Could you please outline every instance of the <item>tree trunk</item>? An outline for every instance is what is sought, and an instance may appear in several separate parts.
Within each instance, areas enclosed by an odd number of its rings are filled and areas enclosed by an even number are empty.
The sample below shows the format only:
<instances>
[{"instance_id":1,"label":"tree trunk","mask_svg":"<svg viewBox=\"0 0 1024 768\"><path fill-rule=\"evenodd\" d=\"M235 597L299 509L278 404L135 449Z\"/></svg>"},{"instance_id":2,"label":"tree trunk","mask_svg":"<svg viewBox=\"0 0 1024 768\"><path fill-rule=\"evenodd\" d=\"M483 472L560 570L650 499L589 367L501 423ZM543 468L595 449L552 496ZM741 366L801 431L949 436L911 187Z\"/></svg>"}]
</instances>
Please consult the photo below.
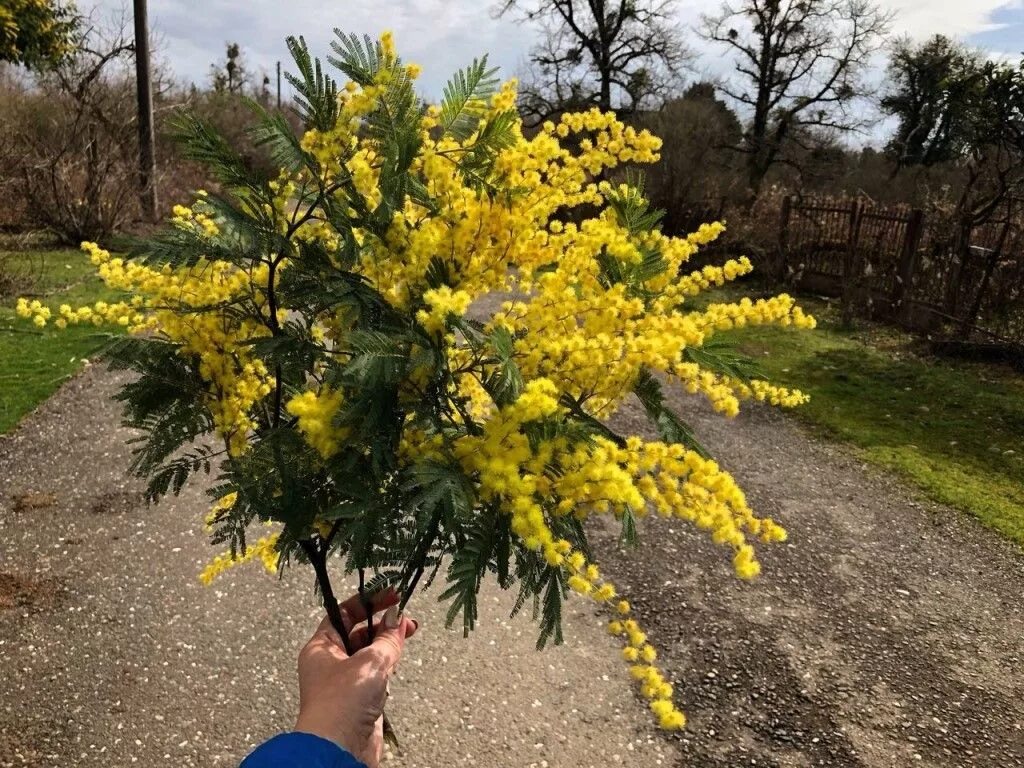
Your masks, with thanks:
<instances>
[{"instance_id":1,"label":"tree trunk","mask_svg":"<svg viewBox=\"0 0 1024 768\"><path fill-rule=\"evenodd\" d=\"M605 68L600 69L601 85L601 90L600 94L599 107L602 112L607 112L611 111L611 73Z\"/></svg>"},{"instance_id":2,"label":"tree trunk","mask_svg":"<svg viewBox=\"0 0 1024 768\"><path fill-rule=\"evenodd\" d=\"M748 213L751 210L759 197L762 189L764 179L767 173L768 168L764 165L761 149L757 148L748 155L746 165L748 184L748 193L745 202L745 208Z\"/></svg>"},{"instance_id":3,"label":"tree trunk","mask_svg":"<svg viewBox=\"0 0 1024 768\"><path fill-rule=\"evenodd\" d=\"M140 199L144 218L155 222L158 218L156 185L155 140L153 122L153 111L150 72L150 62L147 11L147 0L134 0L134 24L137 84L140 186Z\"/></svg>"}]
</instances>

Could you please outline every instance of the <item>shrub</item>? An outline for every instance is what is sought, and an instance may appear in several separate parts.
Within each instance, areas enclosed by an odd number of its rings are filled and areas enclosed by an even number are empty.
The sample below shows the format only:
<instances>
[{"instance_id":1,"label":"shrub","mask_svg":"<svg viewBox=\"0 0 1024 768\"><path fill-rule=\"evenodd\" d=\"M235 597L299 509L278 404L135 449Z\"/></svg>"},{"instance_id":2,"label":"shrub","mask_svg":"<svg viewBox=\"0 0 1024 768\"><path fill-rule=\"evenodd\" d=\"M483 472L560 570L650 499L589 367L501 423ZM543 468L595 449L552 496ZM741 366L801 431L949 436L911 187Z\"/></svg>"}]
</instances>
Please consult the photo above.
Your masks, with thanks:
<instances>
[{"instance_id":1,"label":"shrub","mask_svg":"<svg viewBox=\"0 0 1024 768\"><path fill-rule=\"evenodd\" d=\"M50 69L25 80L8 79L2 94L6 107L0 114L0 135L4 135L5 152L0 167L4 198L15 201L21 223L50 230L65 243L78 244L84 239L105 239L136 215L135 201L137 157L134 87L127 65L131 50L128 40L120 33L109 36L94 31L91 41Z\"/></svg>"},{"instance_id":2,"label":"shrub","mask_svg":"<svg viewBox=\"0 0 1024 768\"><path fill-rule=\"evenodd\" d=\"M716 99L713 88L705 83L690 88L683 97L670 101L660 111L643 113L635 119L636 125L649 130L664 141L661 161L646 174L646 190L655 206L665 211L663 224L666 232L673 234L685 234L707 219L696 219L700 214L721 209L724 203L743 196L745 187L739 165L743 157L730 148L739 144L743 133L738 118L722 101Z\"/></svg>"}]
</instances>

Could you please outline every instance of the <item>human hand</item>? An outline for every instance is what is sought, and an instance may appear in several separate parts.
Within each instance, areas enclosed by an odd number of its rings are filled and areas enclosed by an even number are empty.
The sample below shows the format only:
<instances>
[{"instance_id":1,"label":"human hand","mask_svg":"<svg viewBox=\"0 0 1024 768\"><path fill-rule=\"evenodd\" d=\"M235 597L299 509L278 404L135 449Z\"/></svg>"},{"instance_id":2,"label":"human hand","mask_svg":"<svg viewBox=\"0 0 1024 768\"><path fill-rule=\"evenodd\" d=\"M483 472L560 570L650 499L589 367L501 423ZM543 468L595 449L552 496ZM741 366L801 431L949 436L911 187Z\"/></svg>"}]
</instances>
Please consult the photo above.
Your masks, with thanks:
<instances>
[{"instance_id":1,"label":"human hand","mask_svg":"<svg viewBox=\"0 0 1024 768\"><path fill-rule=\"evenodd\" d=\"M298 664L300 695L300 710L295 730L316 735L336 743L370 768L378 768L383 748L383 712L388 696L389 682L403 651L404 640L416 632L419 623L398 613L399 596L391 589L372 597L372 612L386 611L375 627L375 635L371 642L366 623L366 613L358 595L338 603L353 651L351 658L346 652L341 639L326 616L300 653Z\"/></svg>"}]
</instances>

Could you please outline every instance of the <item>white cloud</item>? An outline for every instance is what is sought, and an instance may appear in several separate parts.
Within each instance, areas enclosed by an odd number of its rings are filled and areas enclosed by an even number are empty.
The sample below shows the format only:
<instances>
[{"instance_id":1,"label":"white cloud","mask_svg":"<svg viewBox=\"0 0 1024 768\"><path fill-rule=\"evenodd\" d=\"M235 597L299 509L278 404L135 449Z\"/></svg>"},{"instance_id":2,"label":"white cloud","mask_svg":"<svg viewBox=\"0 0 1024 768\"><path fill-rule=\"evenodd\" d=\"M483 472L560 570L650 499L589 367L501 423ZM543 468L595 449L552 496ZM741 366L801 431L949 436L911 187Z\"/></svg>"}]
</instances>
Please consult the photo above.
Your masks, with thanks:
<instances>
[{"instance_id":1,"label":"white cloud","mask_svg":"<svg viewBox=\"0 0 1024 768\"><path fill-rule=\"evenodd\" d=\"M1024 7L1019 0L1008 2L1004 0L883 0L882 5L896 12L895 30L906 33L915 38L923 38L936 33L962 39L974 34L991 30L998 26L992 20L993 13L1001 9Z\"/></svg>"},{"instance_id":2,"label":"white cloud","mask_svg":"<svg viewBox=\"0 0 1024 768\"><path fill-rule=\"evenodd\" d=\"M492 19L489 0L379 0L375 2L353 2L349 0L290 0L284 3L275 0L149 0L150 27L161 42L158 53L180 79L195 82L205 82L212 62L223 59L226 42L239 42L250 72L272 74L279 59L287 70L290 61L284 42L287 35L303 35L316 54L327 55L334 28L375 37L388 28L393 31L404 60L424 65L423 90L430 95L438 95L445 80L456 69L467 65L473 57L485 54L510 77L516 71L531 40L531 32L508 21ZM123 0L86 0L78 4L85 9L95 8L104 14L121 8Z\"/></svg>"},{"instance_id":3,"label":"white cloud","mask_svg":"<svg viewBox=\"0 0 1024 768\"><path fill-rule=\"evenodd\" d=\"M491 0L261 0L149 0L152 27L164 42L159 53L179 78L200 83L207 79L210 64L224 56L225 42L239 42L252 72L272 74L278 59L289 65L283 38L291 34L303 34L317 53L326 54L334 27L375 36L387 28L393 30L404 59L424 65L422 89L428 96L437 96L448 75L481 53L489 53L492 63L500 65L505 76L513 75L522 67L533 37L532 31L507 19L494 19ZM1023 0L881 0L882 6L897 12L893 31L921 38L937 32L961 38L998 28L992 16L998 10L1024 9ZM696 66L707 75L726 75L731 64L721 51L695 39L692 32L687 34L700 56ZM719 0L688 0L680 2L679 21L688 31L698 24L701 14L716 11ZM98 7L103 13L121 9L125 0L79 0L82 8Z\"/></svg>"}]
</instances>

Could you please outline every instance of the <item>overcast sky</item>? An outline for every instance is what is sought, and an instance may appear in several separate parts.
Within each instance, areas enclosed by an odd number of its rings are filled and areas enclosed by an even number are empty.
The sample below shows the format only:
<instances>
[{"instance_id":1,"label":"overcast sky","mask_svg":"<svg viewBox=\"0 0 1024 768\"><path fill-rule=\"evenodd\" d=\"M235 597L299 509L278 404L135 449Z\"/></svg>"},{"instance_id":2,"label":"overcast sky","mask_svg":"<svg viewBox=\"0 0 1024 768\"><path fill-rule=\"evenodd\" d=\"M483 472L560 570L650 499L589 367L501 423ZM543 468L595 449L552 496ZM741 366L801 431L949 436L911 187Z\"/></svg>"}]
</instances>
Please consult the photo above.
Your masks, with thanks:
<instances>
[{"instance_id":1,"label":"overcast sky","mask_svg":"<svg viewBox=\"0 0 1024 768\"><path fill-rule=\"evenodd\" d=\"M181 81L207 82L211 63L223 57L226 42L239 42L251 73L272 75L278 59L289 65L283 38L291 34L303 34L316 52L326 53L334 28L374 35L391 28L404 60L423 64L424 72L420 82L424 95L435 98L450 73L485 52L507 77L522 69L535 32L508 19L493 19L489 0L149 0L151 27L160 40L159 55ZM895 31L920 38L942 32L1003 55L1019 56L1024 46L1024 0L881 0L882 5L897 12ZM683 0L678 4L680 25L692 29L702 14L717 9L720 0ZM705 49L696 66L711 76L727 74L728 62ZM79 7L107 14L120 11L127 0L79 0Z\"/></svg>"}]
</instances>

